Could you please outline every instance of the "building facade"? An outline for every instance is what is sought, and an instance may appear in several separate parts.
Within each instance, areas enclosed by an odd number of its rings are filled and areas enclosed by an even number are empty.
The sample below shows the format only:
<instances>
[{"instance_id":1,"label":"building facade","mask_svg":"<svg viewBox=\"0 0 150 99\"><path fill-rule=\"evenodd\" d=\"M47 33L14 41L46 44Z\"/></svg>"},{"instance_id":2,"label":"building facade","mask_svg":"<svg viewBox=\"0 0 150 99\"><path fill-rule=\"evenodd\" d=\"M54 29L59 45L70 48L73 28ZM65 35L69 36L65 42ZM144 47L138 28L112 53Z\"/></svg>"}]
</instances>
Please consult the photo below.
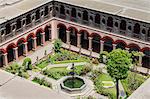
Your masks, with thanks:
<instances>
[{"instance_id":1,"label":"building facade","mask_svg":"<svg viewBox=\"0 0 150 99\"><path fill-rule=\"evenodd\" d=\"M150 68L150 22L138 20L121 16L114 14L96 10L86 7L82 6L74 5L68 2L69 3L58 1L54 1L48 0L42 4L41 4L36 7L28 9L27 11L7 20L2 20L0 26L0 67L7 66L10 62L14 61L18 61L18 58L23 56L23 57L27 56L30 51L35 51L38 46L44 46L45 42L52 41L57 38L61 39L65 43L78 47L98 53L102 51L106 51L110 52L114 49L119 48L127 50L130 52L133 51L138 51L144 53L145 56L139 57L139 62L143 67ZM29 4L30 0L28 0Z\"/></svg>"}]
</instances>

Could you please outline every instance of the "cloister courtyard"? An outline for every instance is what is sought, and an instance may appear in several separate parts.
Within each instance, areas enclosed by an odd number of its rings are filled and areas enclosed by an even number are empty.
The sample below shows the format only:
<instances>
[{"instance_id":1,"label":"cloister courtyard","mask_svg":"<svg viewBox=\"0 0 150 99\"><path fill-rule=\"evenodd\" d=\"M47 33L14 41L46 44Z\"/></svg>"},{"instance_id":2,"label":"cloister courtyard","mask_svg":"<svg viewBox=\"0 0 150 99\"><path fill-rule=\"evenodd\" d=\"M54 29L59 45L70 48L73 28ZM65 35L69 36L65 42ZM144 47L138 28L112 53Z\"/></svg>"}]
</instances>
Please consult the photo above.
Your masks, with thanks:
<instances>
[{"instance_id":1,"label":"cloister courtyard","mask_svg":"<svg viewBox=\"0 0 150 99\"><path fill-rule=\"evenodd\" d=\"M1 84L0 91L1 92L0 96L9 99L26 99L27 96L28 98L29 99L37 99L37 97L47 99L49 97L56 97L52 99L56 99L69 99L115 99L116 97L115 81L108 75L106 67L105 62L101 61L99 61L99 53L96 53L82 48L82 49L75 46L66 44L62 42L61 52L57 54L54 50L54 41L52 42L49 41L45 43L45 46L41 46L37 47L36 51L28 53L27 57L19 57L18 61L9 63L8 67L3 67L1 73L2 71L2 78L0 81L0 86ZM125 79L120 81L119 84L119 96L123 98L131 97L129 96L139 87L140 87L142 83L144 83L148 78L149 73L146 68L138 67L134 71L130 71L128 77ZM84 78L86 82L88 87L87 87L79 93L69 93L61 89L60 84L63 78L70 75L69 73L70 71L68 68L72 66L73 63L75 67L75 74ZM135 77L135 81L132 80L133 76ZM78 85L80 83L77 83L77 87ZM134 84L135 86L131 85ZM132 86L133 88L130 87ZM39 94L37 95L38 92Z\"/></svg>"}]
</instances>

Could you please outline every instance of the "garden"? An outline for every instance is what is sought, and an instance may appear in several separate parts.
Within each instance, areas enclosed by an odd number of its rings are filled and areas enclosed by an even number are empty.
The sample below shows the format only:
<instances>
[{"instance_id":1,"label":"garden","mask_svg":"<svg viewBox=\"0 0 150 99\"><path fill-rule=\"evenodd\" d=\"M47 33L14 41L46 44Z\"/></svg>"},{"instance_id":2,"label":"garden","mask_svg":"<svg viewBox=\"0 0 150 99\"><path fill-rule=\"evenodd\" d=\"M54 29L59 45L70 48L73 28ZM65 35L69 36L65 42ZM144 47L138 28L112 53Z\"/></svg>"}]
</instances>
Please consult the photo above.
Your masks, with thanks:
<instances>
[{"instance_id":1,"label":"garden","mask_svg":"<svg viewBox=\"0 0 150 99\"><path fill-rule=\"evenodd\" d=\"M130 66L133 61L128 58L132 56L129 53L123 51L117 50L111 53L103 52L100 55L99 60L95 58L92 58L92 59L88 57L83 55L79 55L78 53L69 51L61 47L61 42L57 39L55 43L54 41L54 52L48 55L43 59L38 61L38 62L33 65L30 58L25 58L23 64L20 65L16 63L11 64L9 67L5 68L5 70L11 73L27 79L31 76L29 73L29 71L35 72L45 76L46 77L52 79L56 81L60 79L65 76L69 76L72 74L70 74L72 70L68 68L71 66L67 66L66 63L68 63L72 66L75 63L80 63L78 62L86 63L83 65L78 65L74 66L74 74L79 76L86 77L93 81L95 91L99 94L106 96L110 99L116 99L117 95L116 84L117 86L118 81L121 81L121 85L122 83L124 89L127 96L127 97L131 95L148 77L147 76L130 71L129 64ZM32 81L40 85L45 86L49 88L52 88L52 83L49 82L44 78L33 77ZM83 83L83 82L77 79L76 79L75 83L70 80L64 82L64 85L70 87L70 88L75 86L70 86L74 83L76 87L80 87ZM99 62L106 64L105 68L94 69L99 66ZM64 64L64 66L55 66L55 65ZM107 70L107 72L102 72L103 70ZM122 59L126 58L127 62ZM53 65L53 67L49 66L47 65ZM117 68L114 66L118 66ZM122 54L123 58L121 57ZM118 53L117 54L117 55L114 54ZM115 72L113 72L114 69ZM118 73L116 73L117 70Z\"/></svg>"}]
</instances>

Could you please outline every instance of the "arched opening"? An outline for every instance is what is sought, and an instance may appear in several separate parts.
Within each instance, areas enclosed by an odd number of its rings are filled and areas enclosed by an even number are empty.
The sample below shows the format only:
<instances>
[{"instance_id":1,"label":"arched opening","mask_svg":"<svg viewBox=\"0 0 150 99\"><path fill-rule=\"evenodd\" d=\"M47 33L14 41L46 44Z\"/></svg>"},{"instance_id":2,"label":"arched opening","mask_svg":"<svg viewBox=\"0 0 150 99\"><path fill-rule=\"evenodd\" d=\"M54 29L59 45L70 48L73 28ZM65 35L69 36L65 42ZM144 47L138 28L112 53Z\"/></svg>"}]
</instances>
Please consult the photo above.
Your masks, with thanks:
<instances>
[{"instance_id":1,"label":"arched opening","mask_svg":"<svg viewBox=\"0 0 150 99\"><path fill-rule=\"evenodd\" d=\"M15 54L13 48L17 47L13 44L9 44L11 45L8 45L7 50L7 56L8 62L12 62L15 58Z\"/></svg>"},{"instance_id":2,"label":"arched opening","mask_svg":"<svg viewBox=\"0 0 150 99\"><path fill-rule=\"evenodd\" d=\"M75 28L71 27L69 28L70 34L70 39L71 43L70 41L71 45L77 46L77 32L78 32Z\"/></svg>"},{"instance_id":3,"label":"arched opening","mask_svg":"<svg viewBox=\"0 0 150 99\"><path fill-rule=\"evenodd\" d=\"M71 13L71 17L72 17L76 18L76 9L74 8L72 8Z\"/></svg>"},{"instance_id":4,"label":"arched opening","mask_svg":"<svg viewBox=\"0 0 150 99\"><path fill-rule=\"evenodd\" d=\"M66 27L64 25L60 25L58 26L59 30L59 39L61 39L65 44L66 42Z\"/></svg>"},{"instance_id":5,"label":"arched opening","mask_svg":"<svg viewBox=\"0 0 150 99\"><path fill-rule=\"evenodd\" d=\"M83 20L88 21L88 12L87 11L83 11Z\"/></svg>"},{"instance_id":6,"label":"arched opening","mask_svg":"<svg viewBox=\"0 0 150 99\"><path fill-rule=\"evenodd\" d=\"M46 26L45 29L45 41L49 41L51 38L51 32L50 28L52 28L50 26Z\"/></svg>"},{"instance_id":7,"label":"arched opening","mask_svg":"<svg viewBox=\"0 0 150 99\"><path fill-rule=\"evenodd\" d=\"M48 5L47 7L46 5L45 9L44 13L45 11L44 16L48 15Z\"/></svg>"},{"instance_id":8,"label":"arched opening","mask_svg":"<svg viewBox=\"0 0 150 99\"><path fill-rule=\"evenodd\" d=\"M136 51L140 51L140 49L138 45L134 44L130 44L129 46L128 44L129 52Z\"/></svg>"},{"instance_id":9,"label":"arched opening","mask_svg":"<svg viewBox=\"0 0 150 99\"><path fill-rule=\"evenodd\" d=\"M33 41L34 36L33 35L29 35L27 38L27 45L28 51L31 51L33 48L34 39Z\"/></svg>"},{"instance_id":10,"label":"arched opening","mask_svg":"<svg viewBox=\"0 0 150 99\"><path fill-rule=\"evenodd\" d=\"M39 46L42 44L42 37L41 33L43 32L39 31L36 33L36 45Z\"/></svg>"},{"instance_id":11,"label":"arched opening","mask_svg":"<svg viewBox=\"0 0 150 99\"><path fill-rule=\"evenodd\" d=\"M66 15L65 14L65 9L63 5L61 5L60 8L60 14Z\"/></svg>"},{"instance_id":12,"label":"arched opening","mask_svg":"<svg viewBox=\"0 0 150 99\"><path fill-rule=\"evenodd\" d=\"M125 42L120 40L118 40L114 43L116 44L116 49L121 48L119 49L125 50L126 46L127 46Z\"/></svg>"},{"instance_id":13,"label":"arched opening","mask_svg":"<svg viewBox=\"0 0 150 99\"><path fill-rule=\"evenodd\" d=\"M113 49L113 40L110 38L105 37L104 39L103 37L104 45L104 51L111 52Z\"/></svg>"},{"instance_id":14,"label":"arched opening","mask_svg":"<svg viewBox=\"0 0 150 99\"><path fill-rule=\"evenodd\" d=\"M21 27L21 20L19 19L17 19L16 29L20 29Z\"/></svg>"},{"instance_id":15,"label":"arched opening","mask_svg":"<svg viewBox=\"0 0 150 99\"><path fill-rule=\"evenodd\" d=\"M26 17L26 25L30 24L31 22L31 15L29 13Z\"/></svg>"},{"instance_id":16,"label":"arched opening","mask_svg":"<svg viewBox=\"0 0 150 99\"><path fill-rule=\"evenodd\" d=\"M97 34L93 34L92 37L93 37L92 42L92 47L93 51L99 53L100 51L100 41L101 37Z\"/></svg>"},{"instance_id":17,"label":"arched opening","mask_svg":"<svg viewBox=\"0 0 150 99\"><path fill-rule=\"evenodd\" d=\"M143 51L144 55L142 59L142 67L145 67L150 69L150 49L146 49Z\"/></svg>"},{"instance_id":18,"label":"arched opening","mask_svg":"<svg viewBox=\"0 0 150 99\"><path fill-rule=\"evenodd\" d=\"M24 45L25 41L21 39L21 41L20 39L17 43L18 51L18 57L23 56L24 52Z\"/></svg>"},{"instance_id":19,"label":"arched opening","mask_svg":"<svg viewBox=\"0 0 150 99\"><path fill-rule=\"evenodd\" d=\"M4 55L2 54L4 54L1 50L0 52L0 67L3 67L4 63Z\"/></svg>"},{"instance_id":20,"label":"arched opening","mask_svg":"<svg viewBox=\"0 0 150 99\"><path fill-rule=\"evenodd\" d=\"M112 17L108 17L107 24L107 26L112 27L113 27L113 18Z\"/></svg>"},{"instance_id":21,"label":"arched opening","mask_svg":"<svg viewBox=\"0 0 150 99\"><path fill-rule=\"evenodd\" d=\"M81 47L85 49L88 49L89 45L89 43L88 36L89 38L88 32L83 30L84 31L78 32L81 33Z\"/></svg>"},{"instance_id":22,"label":"arched opening","mask_svg":"<svg viewBox=\"0 0 150 99\"><path fill-rule=\"evenodd\" d=\"M36 20L40 19L40 10L37 10L36 13Z\"/></svg>"},{"instance_id":23,"label":"arched opening","mask_svg":"<svg viewBox=\"0 0 150 99\"><path fill-rule=\"evenodd\" d=\"M121 30L126 30L126 21L125 20L121 20L120 27Z\"/></svg>"},{"instance_id":24,"label":"arched opening","mask_svg":"<svg viewBox=\"0 0 150 99\"><path fill-rule=\"evenodd\" d=\"M6 25L6 35L10 33L11 31L11 27L9 23Z\"/></svg>"},{"instance_id":25,"label":"arched opening","mask_svg":"<svg viewBox=\"0 0 150 99\"><path fill-rule=\"evenodd\" d=\"M134 26L134 33L139 34L140 32L140 26L137 22Z\"/></svg>"},{"instance_id":26,"label":"arched opening","mask_svg":"<svg viewBox=\"0 0 150 99\"><path fill-rule=\"evenodd\" d=\"M95 16L95 23L100 24L100 16L101 15L97 14Z\"/></svg>"}]
</instances>

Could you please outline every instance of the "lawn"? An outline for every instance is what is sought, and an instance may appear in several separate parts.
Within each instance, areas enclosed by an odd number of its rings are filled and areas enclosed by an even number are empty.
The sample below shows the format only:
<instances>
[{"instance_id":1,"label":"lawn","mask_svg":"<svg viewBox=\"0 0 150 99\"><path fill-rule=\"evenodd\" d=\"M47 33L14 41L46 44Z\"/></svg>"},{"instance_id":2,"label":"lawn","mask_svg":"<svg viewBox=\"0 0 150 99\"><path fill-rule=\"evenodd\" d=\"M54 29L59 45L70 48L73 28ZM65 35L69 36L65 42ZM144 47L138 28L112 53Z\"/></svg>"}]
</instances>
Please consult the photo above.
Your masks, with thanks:
<instances>
[{"instance_id":1,"label":"lawn","mask_svg":"<svg viewBox=\"0 0 150 99\"><path fill-rule=\"evenodd\" d=\"M70 71L71 70L67 70L67 66L63 66L65 67L55 67L47 69L43 71L43 74L48 76L49 77L53 78L53 79L57 80L63 77L64 76L68 76ZM75 66L75 73L78 75L80 75L81 71L83 70L83 66L81 65L77 66Z\"/></svg>"},{"instance_id":2,"label":"lawn","mask_svg":"<svg viewBox=\"0 0 150 99\"><path fill-rule=\"evenodd\" d=\"M38 67L42 69L46 67L47 65L48 67L49 62L48 64L47 60L45 60L36 65Z\"/></svg>"},{"instance_id":3,"label":"lawn","mask_svg":"<svg viewBox=\"0 0 150 99\"><path fill-rule=\"evenodd\" d=\"M145 82L145 81L148 77L143 75L132 72L129 72L128 77L124 80L121 81L124 88L126 92L127 96L129 96L139 87L140 87L141 84Z\"/></svg>"}]
</instances>

